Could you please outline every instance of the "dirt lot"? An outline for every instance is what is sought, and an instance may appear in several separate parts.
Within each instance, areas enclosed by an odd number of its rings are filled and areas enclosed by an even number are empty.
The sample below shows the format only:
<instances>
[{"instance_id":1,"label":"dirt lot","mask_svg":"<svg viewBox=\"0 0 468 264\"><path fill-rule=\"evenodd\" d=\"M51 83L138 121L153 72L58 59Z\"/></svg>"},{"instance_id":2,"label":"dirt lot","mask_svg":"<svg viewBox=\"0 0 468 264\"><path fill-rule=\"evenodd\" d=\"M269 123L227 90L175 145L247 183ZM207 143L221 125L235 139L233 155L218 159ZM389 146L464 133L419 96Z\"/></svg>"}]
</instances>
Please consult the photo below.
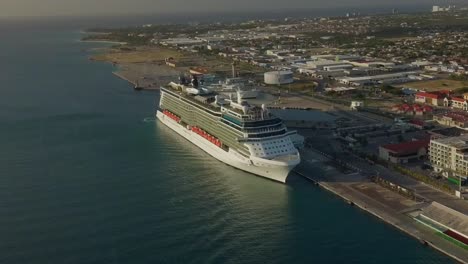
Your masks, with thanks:
<instances>
[{"instance_id":1,"label":"dirt lot","mask_svg":"<svg viewBox=\"0 0 468 264\"><path fill-rule=\"evenodd\" d=\"M445 90L456 90L461 88L468 87L468 82L459 81L446 79L439 79L441 80L437 80L423 81L417 82L407 83L403 85L399 85L398 87L408 87L426 91L430 92L434 91Z\"/></svg>"},{"instance_id":2,"label":"dirt lot","mask_svg":"<svg viewBox=\"0 0 468 264\"><path fill-rule=\"evenodd\" d=\"M202 67L207 69L210 73L214 73L223 76L230 76L232 71L232 62L228 59L215 56L210 56L194 53L183 52L168 48L151 46L143 46L132 50L124 50L116 48L105 50L101 53L93 56L90 59L98 61L105 61L121 65L140 64L155 64L160 65L164 64L164 59L171 57L180 62L184 62L184 66L178 67L175 69L180 72L186 72L191 67ZM264 72L263 69L244 63L238 62L236 68L241 75L256 75Z\"/></svg>"},{"instance_id":3,"label":"dirt lot","mask_svg":"<svg viewBox=\"0 0 468 264\"><path fill-rule=\"evenodd\" d=\"M183 57L183 54L179 52L174 50L157 47L146 47L142 48L137 48L136 50L128 51L124 51L116 49L112 49L107 52L100 54L92 56L91 59L99 61L105 61L119 63L139 63L159 61L164 61L165 58L172 57L175 59L179 59Z\"/></svg>"}]
</instances>

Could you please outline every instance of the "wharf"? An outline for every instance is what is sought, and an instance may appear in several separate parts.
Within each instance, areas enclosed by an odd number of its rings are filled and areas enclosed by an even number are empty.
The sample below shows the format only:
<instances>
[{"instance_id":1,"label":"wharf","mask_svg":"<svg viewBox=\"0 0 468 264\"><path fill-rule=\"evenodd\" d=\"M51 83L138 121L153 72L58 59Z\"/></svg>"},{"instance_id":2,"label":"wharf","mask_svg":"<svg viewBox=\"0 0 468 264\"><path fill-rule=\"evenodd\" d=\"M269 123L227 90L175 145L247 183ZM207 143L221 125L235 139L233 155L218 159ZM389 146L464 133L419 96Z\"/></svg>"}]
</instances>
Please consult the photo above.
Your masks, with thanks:
<instances>
[{"instance_id":1,"label":"wharf","mask_svg":"<svg viewBox=\"0 0 468 264\"><path fill-rule=\"evenodd\" d=\"M146 63L142 64L118 64L117 70L112 73L119 78L131 83L134 87L138 86L139 89L146 90L159 90L160 86L165 85L171 81L177 79L180 74L180 72L176 70L165 65L151 64Z\"/></svg>"},{"instance_id":2,"label":"wharf","mask_svg":"<svg viewBox=\"0 0 468 264\"><path fill-rule=\"evenodd\" d=\"M323 167L329 162L328 158L318 153L307 149L302 152L303 162L293 171L297 174L342 198L346 203L359 208L377 217L383 221L395 227L401 231L417 239L423 244L431 247L449 256L458 262L468 264L468 250L462 248L438 235L434 231L419 223L411 217L411 212L416 212L425 207L428 206L428 202L417 202L403 196L381 186L371 181L360 173L345 174L327 165L328 169L320 173L309 173Z\"/></svg>"}]
</instances>

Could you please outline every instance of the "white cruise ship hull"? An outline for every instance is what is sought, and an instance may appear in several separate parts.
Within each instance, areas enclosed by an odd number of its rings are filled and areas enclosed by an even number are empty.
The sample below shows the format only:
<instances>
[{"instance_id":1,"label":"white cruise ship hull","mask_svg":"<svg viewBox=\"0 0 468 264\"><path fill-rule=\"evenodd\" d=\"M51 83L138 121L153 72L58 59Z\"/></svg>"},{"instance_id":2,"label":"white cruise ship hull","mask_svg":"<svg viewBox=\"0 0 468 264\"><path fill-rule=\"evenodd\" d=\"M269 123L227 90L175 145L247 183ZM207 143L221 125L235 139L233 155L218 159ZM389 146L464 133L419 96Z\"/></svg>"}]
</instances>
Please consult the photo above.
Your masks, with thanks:
<instances>
[{"instance_id":1,"label":"white cruise ship hull","mask_svg":"<svg viewBox=\"0 0 468 264\"><path fill-rule=\"evenodd\" d=\"M229 165L242 170L248 172L279 182L285 183L288 175L293 168L299 164L300 158L296 157L288 161L280 161L257 158L255 157L247 158L231 148L228 152L206 140L206 139L181 125L161 112L157 111L156 117L164 124L215 158Z\"/></svg>"}]
</instances>

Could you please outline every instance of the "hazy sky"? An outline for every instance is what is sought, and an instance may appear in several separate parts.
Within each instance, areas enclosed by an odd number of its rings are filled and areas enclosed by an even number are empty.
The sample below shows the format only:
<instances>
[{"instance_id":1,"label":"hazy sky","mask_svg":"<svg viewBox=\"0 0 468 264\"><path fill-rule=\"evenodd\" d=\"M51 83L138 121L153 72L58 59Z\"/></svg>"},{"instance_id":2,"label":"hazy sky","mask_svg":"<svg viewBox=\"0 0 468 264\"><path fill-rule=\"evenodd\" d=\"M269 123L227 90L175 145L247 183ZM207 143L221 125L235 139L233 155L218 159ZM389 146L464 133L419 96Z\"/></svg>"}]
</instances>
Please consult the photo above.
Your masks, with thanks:
<instances>
[{"instance_id":1,"label":"hazy sky","mask_svg":"<svg viewBox=\"0 0 468 264\"><path fill-rule=\"evenodd\" d=\"M392 4L393 5L421 4L428 5L458 1L464 2L461 0L382 0L330 0L326 1L322 0L0 0L0 16L37 16L60 15L82 15L105 14L146 13L169 13L178 12L229 11L260 10L263 8L273 10L277 10L283 8L292 8L296 9L304 8L327 7L352 6L357 7L367 5L375 6Z\"/></svg>"}]
</instances>

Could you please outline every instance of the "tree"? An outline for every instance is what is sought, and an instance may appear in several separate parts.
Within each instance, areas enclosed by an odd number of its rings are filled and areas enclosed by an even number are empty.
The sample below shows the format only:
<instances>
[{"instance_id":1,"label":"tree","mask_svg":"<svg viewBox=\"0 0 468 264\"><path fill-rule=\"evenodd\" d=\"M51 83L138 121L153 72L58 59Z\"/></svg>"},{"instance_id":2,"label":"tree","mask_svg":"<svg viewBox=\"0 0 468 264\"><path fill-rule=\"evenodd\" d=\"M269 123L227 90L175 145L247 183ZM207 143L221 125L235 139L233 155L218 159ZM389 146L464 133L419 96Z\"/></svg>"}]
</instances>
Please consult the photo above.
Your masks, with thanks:
<instances>
[{"instance_id":1,"label":"tree","mask_svg":"<svg viewBox=\"0 0 468 264\"><path fill-rule=\"evenodd\" d=\"M404 135L399 134L401 135L398 135L398 140L400 143L404 141L405 140L403 136Z\"/></svg>"},{"instance_id":2,"label":"tree","mask_svg":"<svg viewBox=\"0 0 468 264\"><path fill-rule=\"evenodd\" d=\"M361 139L359 140L361 145L365 147L366 146L368 145L368 142L366 138L365 137L361 137L363 138L359 138Z\"/></svg>"}]
</instances>

